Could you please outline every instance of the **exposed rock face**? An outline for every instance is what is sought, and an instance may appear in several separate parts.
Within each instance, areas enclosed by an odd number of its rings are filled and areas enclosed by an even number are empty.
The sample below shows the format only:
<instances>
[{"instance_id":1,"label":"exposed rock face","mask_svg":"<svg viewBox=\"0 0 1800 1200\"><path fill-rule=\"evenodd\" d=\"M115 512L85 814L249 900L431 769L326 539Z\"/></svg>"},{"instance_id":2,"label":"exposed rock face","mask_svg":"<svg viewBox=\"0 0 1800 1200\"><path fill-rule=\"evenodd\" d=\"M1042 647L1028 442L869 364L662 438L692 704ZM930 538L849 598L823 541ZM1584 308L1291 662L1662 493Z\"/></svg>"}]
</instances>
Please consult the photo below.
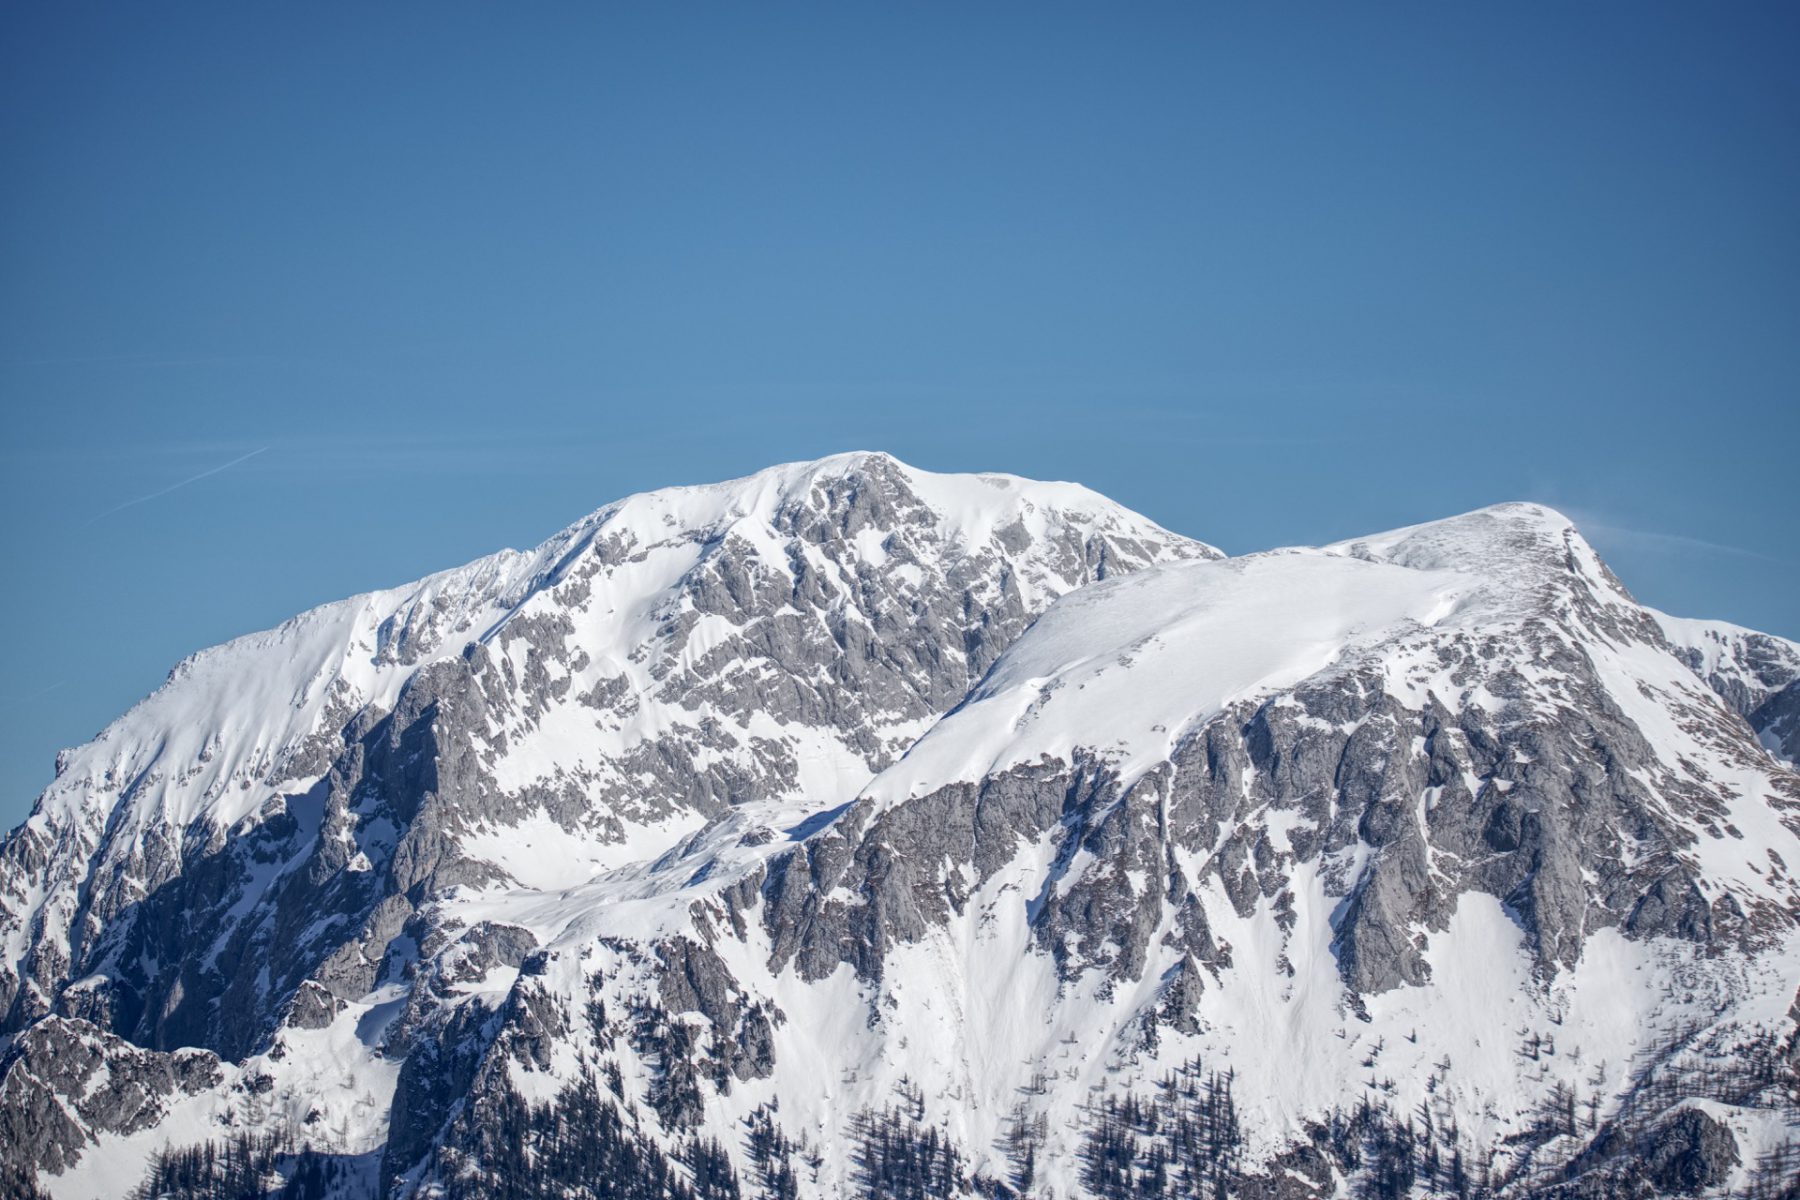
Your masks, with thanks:
<instances>
[{"instance_id":1,"label":"exposed rock face","mask_svg":"<svg viewBox=\"0 0 1800 1200\"><path fill-rule=\"evenodd\" d=\"M152 1128L167 1115L172 1102L217 1087L225 1079L216 1054L188 1048L167 1054L142 1049L78 1020L50 1017L35 1023L12 1040L0 1065L0 1133L8 1146L29 1150L38 1166L56 1173L74 1162L99 1134L132 1134Z\"/></svg>"},{"instance_id":2,"label":"exposed rock face","mask_svg":"<svg viewBox=\"0 0 1800 1200\"><path fill-rule=\"evenodd\" d=\"M1674 1194L1753 1185L1786 1169L1765 1131L1794 1116L1800 946L1800 779L1788 765L1800 652L1777 638L1643 610L1558 514L1519 504L1332 547L1227 559L1072 486L925 474L878 455L852 455L610 505L541 547L323 609L195 658L92 745L70 753L32 818L0 846L5 1157L62 1196L101 1195L162 1147L241 1131L278 1135L267 1170L361 1195L595 1195L595 1178L634 1179L635 1195L1099 1195L1537 1194Z\"/></svg>"},{"instance_id":3,"label":"exposed rock face","mask_svg":"<svg viewBox=\"0 0 1800 1200\"><path fill-rule=\"evenodd\" d=\"M1657 614L1673 651L1710 685L1755 730L1765 745L1791 765L1800 760L1800 654L1791 642L1720 622L1675 619Z\"/></svg>"}]
</instances>

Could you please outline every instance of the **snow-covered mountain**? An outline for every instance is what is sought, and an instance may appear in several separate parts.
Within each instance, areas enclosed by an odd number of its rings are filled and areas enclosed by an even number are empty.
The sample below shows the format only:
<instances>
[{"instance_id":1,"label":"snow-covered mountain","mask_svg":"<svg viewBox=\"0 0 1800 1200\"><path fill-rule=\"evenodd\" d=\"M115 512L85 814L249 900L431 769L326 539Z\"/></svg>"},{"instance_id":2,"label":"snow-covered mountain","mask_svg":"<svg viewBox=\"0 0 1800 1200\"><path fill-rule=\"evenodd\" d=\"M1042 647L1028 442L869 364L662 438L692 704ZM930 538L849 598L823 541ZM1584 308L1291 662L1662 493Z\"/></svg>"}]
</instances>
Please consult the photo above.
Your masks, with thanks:
<instances>
[{"instance_id":1,"label":"snow-covered mountain","mask_svg":"<svg viewBox=\"0 0 1800 1200\"><path fill-rule=\"evenodd\" d=\"M31 817L0 844L1 1186L65 1197L219 1193L370 1196L1177 1196L1782 1194L1800 1174L1800 773L1800 647L1724 623L1676 620L1638 606L1564 517L1514 504L1352 542L1228 559L1075 485L920 472L881 454L852 454L610 504L529 553L506 552L402 588L356 597L196 656L92 743L65 754Z\"/></svg>"}]
</instances>

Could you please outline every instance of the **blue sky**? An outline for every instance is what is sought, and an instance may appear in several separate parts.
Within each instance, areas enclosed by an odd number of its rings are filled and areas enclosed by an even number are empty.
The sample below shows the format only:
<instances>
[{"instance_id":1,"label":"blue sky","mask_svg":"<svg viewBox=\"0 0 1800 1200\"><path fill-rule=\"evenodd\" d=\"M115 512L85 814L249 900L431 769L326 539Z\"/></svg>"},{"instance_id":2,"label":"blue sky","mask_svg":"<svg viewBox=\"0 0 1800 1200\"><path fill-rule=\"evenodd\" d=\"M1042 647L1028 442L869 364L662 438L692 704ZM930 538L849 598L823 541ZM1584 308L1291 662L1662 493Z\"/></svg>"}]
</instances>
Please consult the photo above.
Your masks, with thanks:
<instances>
[{"instance_id":1,"label":"blue sky","mask_svg":"<svg viewBox=\"0 0 1800 1200\"><path fill-rule=\"evenodd\" d=\"M1800 426L1800 9L1792 5L1261 5L1157 4L207 5L7 5L0 24L0 458L10 662L0 700L0 819L16 821L48 778L55 749L88 738L193 650L332 599L538 540L609 498L851 448L884 448L917 465L1079 479L1178 529L1236 551L1337 538L1523 497L1568 510L1646 602L1800 636L1800 537L1794 457Z\"/></svg>"}]
</instances>

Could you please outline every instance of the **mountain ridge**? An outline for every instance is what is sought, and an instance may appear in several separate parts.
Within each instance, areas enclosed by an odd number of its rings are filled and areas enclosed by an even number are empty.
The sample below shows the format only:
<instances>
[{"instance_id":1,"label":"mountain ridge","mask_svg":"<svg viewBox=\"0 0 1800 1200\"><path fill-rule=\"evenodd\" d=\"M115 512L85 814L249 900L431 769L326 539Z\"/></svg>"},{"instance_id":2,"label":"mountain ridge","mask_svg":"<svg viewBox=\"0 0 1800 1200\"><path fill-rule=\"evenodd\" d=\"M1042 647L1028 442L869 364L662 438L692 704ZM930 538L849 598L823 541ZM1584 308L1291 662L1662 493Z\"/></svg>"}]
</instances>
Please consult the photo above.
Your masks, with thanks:
<instances>
[{"instance_id":1,"label":"mountain ridge","mask_svg":"<svg viewBox=\"0 0 1800 1200\"><path fill-rule=\"evenodd\" d=\"M1800 779L1782 756L1800 653L1790 642L1643 609L1560 513L1516 502L1338 544L1227 558L1073 485L919 472L883 454L859 453L615 501L540 545L334 604L189 660L156 695L202 689L131 753L123 719L66 761L45 802L0 845L5 942L0 1122L56 1195L116 1194L138 1181L160 1146L280 1133L269 1179L326 1171L342 1194L532 1195L506 1138L577 1104L598 1113L568 1143L630 1158L648 1196L718 1185L720 1194L889 1194L916 1167L925 1195L1124 1195L1172 1167L1244 1195L1325 1196L1367 1181L1332 1129L1393 1140L1410 1108L1430 1114L1434 1153L1483 1156L1484 1187L1548 1196L1558 1187L1666 1187L1650 1141L1691 1137L1710 1187L1752 1188L1781 1147L1795 1062ZM1143 1101L1177 1067L1164 1124L1120 1130L1093 1105ZM1689 1060L1763 1072L1722 1102ZM1509 1049L1517 1020L1588 1064ZM1594 1110L1545 1132L1544 1104L1565 1092ZM1488 1031L1490 1047L1427 1023L1434 1005ZM1189 1105L1212 1105L1206 1150L1181 1130ZM277 657L280 670L234 662L231 646ZM1640 1112L1656 1087L1697 1098ZM1226 1138L1222 1102L1251 1123ZM1419 1195L1453 1187L1440 1163Z\"/></svg>"}]
</instances>

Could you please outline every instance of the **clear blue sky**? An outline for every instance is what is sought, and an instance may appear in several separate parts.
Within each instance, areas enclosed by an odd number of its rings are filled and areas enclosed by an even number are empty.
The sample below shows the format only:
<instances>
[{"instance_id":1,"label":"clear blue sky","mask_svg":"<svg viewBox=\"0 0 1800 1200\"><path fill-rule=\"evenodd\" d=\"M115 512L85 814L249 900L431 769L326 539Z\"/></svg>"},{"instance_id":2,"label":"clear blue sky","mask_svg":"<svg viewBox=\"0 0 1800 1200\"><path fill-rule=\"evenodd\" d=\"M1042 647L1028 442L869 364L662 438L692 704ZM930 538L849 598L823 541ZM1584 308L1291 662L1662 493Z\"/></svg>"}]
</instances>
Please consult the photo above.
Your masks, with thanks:
<instances>
[{"instance_id":1,"label":"clear blue sky","mask_svg":"<svg viewBox=\"0 0 1800 1200\"><path fill-rule=\"evenodd\" d=\"M9 663L0 697L0 819L22 817L61 746L84 741L195 649L331 599L537 540L618 494L857 447L885 448L920 466L1078 479L1231 552L1338 538L1520 497L1569 510L1647 602L1800 636L1800 403L1800 6L1766 5L832 4L808 5L12 4L0 16L0 453Z\"/></svg>"}]
</instances>

